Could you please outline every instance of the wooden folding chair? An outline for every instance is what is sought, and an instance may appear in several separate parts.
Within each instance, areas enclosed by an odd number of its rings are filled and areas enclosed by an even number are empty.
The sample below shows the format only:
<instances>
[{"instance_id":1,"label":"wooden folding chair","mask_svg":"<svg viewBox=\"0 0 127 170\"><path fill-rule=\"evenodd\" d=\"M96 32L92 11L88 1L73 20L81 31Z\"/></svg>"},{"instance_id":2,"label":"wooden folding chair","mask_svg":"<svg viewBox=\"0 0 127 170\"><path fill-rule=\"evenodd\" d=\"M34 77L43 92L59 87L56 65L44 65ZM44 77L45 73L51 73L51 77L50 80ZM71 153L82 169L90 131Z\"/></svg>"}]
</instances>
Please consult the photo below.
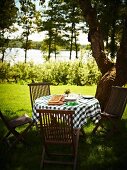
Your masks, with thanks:
<instances>
[{"instance_id":1,"label":"wooden folding chair","mask_svg":"<svg viewBox=\"0 0 127 170\"><path fill-rule=\"evenodd\" d=\"M40 109L36 112L39 113L40 122L41 128L41 134L43 141L43 148L41 164L41 169L43 168L44 164L45 163L60 164L67 165L71 165L73 166L73 170L76 170L77 160L78 147L79 135L80 129L74 129L73 126L73 118L74 111L58 110L50 110ZM58 148L54 148L54 152L49 149L52 149L54 145L58 147L59 146L63 148L63 149L60 153ZM64 153L66 147L64 146L68 146L70 150L71 151ZM71 158L71 160L68 159Z\"/></svg>"},{"instance_id":2,"label":"wooden folding chair","mask_svg":"<svg viewBox=\"0 0 127 170\"><path fill-rule=\"evenodd\" d=\"M0 117L2 120L8 131L6 135L4 136L2 140L5 141L5 140L7 141L9 140L9 136L11 135L15 136L15 140L11 143L13 144L10 144L10 147L14 146L19 142L25 143L24 142L24 138L26 134L31 127L33 123L32 119L26 115L21 116L12 120L10 120L5 116L3 115L1 111L0 112ZM29 125L26 127L25 128L23 131L19 132L15 129L20 126L26 125L27 124Z\"/></svg>"},{"instance_id":3,"label":"wooden folding chair","mask_svg":"<svg viewBox=\"0 0 127 170\"><path fill-rule=\"evenodd\" d=\"M40 97L50 95L50 83L46 82L40 82L38 83L32 83L28 84L30 92L30 97L32 110L33 110L33 106L36 99ZM36 124L37 130L39 127L39 123L35 122Z\"/></svg>"},{"instance_id":4,"label":"wooden folding chair","mask_svg":"<svg viewBox=\"0 0 127 170\"><path fill-rule=\"evenodd\" d=\"M94 132L95 134L99 127L101 127L104 131L105 133L105 130L108 136L119 130L119 129L118 125L120 120L121 120L124 110L126 106L127 100L127 88L120 87L116 86L113 86L111 92L111 94L108 101L106 106L104 110L105 111L101 113L101 119L98 124L97 124L93 130L93 134ZM105 125L106 122L111 125L110 128L111 129L107 129Z\"/></svg>"}]
</instances>

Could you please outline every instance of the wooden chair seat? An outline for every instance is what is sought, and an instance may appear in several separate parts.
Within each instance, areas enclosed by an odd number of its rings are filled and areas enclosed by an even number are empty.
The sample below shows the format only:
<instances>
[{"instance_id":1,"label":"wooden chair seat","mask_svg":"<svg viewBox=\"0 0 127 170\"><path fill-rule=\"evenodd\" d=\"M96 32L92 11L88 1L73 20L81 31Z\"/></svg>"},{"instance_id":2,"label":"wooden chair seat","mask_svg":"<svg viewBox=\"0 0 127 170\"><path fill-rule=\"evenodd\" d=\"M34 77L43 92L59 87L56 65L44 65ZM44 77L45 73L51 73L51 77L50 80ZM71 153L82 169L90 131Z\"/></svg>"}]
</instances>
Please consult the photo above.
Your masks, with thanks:
<instances>
[{"instance_id":1,"label":"wooden chair seat","mask_svg":"<svg viewBox=\"0 0 127 170\"><path fill-rule=\"evenodd\" d=\"M28 123L32 123L32 119L27 115L23 115L23 116L17 118L9 121L9 123L10 127L15 128L19 126L21 126Z\"/></svg>"}]
</instances>

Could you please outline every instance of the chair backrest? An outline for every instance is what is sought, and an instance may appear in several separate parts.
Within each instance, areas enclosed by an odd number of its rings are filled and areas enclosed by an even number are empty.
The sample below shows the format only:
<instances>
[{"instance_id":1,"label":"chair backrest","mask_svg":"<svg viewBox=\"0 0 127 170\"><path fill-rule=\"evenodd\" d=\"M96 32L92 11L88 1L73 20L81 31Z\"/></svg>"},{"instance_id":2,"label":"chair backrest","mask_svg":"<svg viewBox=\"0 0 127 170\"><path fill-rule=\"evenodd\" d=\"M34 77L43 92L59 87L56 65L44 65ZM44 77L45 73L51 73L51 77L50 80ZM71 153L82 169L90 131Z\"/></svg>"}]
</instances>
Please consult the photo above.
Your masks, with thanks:
<instances>
[{"instance_id":1,"label":"chair backrest","mask_svg":"<svg viewBox=\"0 0 127 170\"><path fill-rule=\"evenodd\" d=\"M120 118L122 117L127 101L127 88L120 87L116 86L112 86L111 93L111 94L107 103L106 108L105 106L104 112L107 112L105 113L116 115Z\"/></svg>"},{"instance_id":2,"label":"chair backrest","mask_svg":"<svg viewBox=\"0 0 127 170\"><path fill-rule=\"evenodd\" d=\"M39 83L32 83L28 84L30 91L30 93L31 105L33 109L33 104L36 99L42 96L45 96L50 95L50 83L46 82L41 82Z\"/></svg>"},{"instance_id":3,"label":"chair backrest","mask_svg":"<svg viewBox=\"0 0 127 170\"><path fill-rule=\"evenodd\" d=\"M44 143L61 144L69 144L73 143L73 121L72 116L73 118L74 111L60 110L50 110L40 109L36 111L39 113L42 136L43 136Z\"/></svg>"}]
</instances>

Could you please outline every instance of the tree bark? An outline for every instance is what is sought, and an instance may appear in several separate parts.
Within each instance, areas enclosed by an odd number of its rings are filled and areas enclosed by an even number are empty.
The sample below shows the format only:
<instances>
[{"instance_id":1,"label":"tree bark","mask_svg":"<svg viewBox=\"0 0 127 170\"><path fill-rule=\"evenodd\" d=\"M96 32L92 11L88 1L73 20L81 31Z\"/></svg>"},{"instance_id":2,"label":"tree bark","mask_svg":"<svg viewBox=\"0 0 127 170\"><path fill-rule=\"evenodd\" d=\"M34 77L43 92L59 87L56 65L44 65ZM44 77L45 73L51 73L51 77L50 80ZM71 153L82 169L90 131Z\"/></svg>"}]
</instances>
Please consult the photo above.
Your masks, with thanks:
<instances>
[{"instance_id":1,"label":"tree bark","mask_svg":"<svg viewBox=\"0 0 127 170\"><path fill-rule=\"evenodd\" d=\"M111 86L122 86L126 84L127 82L127 18L124 22L123 33L121 41L119 51L118 49L116 64L103 76L98 84L96 92L96 97L100 102L102 110L103 110L107 102L108 98L110 94L111 88Z\"/></svg>"},{"instance_id":2,"label":"tree bark","mask_svg":"<svg viewBox=\"0 0 127 170\"><path fill-rule=\"evenodd\" d=\"M112 85L113 86L123 86L126 82L127 84L127 19L124 20L124 25L122 39L121 41L119 50L118 50L116 63L113 63L106 55L104 51L104 45L102 32L101 32L98 20L97 19L96 9L91 5L91 0L78 0L81 9L84 17L89 26L89 39L91 43L92 53L100 70L102 74L102 77L99 82L97 86L95 97L98 99L101 105L102 110L103 110L105 106L110 95Z\"/></svg>"},{"instance_id":3,"label":"tree bark","mask_svg":"<svg viewBox=\"0 0 127 170\"><path fill-rule=\"evenodd\" d=\"M114 66L110 69L108 69L110 70L106 72L104 76L103 75L99 82L97 86L95 97L99 100L101 107L101 108L103 111L110 95L111 89L111 87L116 85L118 85L114 83L116 78L116 67Z\"/></svg>"}]
</instances>

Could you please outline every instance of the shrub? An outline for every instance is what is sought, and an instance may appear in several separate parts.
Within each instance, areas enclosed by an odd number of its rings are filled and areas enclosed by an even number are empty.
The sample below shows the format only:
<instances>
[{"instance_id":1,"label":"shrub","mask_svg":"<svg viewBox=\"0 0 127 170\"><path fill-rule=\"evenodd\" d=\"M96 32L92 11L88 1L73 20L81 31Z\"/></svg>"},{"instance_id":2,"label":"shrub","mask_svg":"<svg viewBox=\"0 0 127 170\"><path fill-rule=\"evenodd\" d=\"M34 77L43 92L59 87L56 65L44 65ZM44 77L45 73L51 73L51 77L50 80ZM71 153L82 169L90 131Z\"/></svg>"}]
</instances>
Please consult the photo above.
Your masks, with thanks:
<instances>
[{"instance_id":1,"label":"shrub","mask_svg":"<svg viewBox=\"0 0 127 170\"><path fill-rule=\"evenodd\" d=\"M39 82L44 81L50 82L54 85L62 84L63 85L67 84L76 85L89 85L96 84L98 81L100 74L100 73L94 60L88 60L88 62L86 63L84 63L79 60L71 62L45 62L44 64L36 65L30 62L31 63L18 63L12 66L6 63L0 63L0 80L2 81L6 80L11 82L12 81L16 83L20 83L22 84L35 81L35 82Z\"/></svg>"},{"instance_id":2,"label":"shrub","mask_svg":"<svg viewBox=\"0 0 127 170\"><path fill-rule=\"evenodd\" d=\"M5 81L9 81L10 75L9 76L10 68L10 64L6 63L7 62L4 63L0 62L0 81L3 82Z\"/></svg>"}]
</instances>

